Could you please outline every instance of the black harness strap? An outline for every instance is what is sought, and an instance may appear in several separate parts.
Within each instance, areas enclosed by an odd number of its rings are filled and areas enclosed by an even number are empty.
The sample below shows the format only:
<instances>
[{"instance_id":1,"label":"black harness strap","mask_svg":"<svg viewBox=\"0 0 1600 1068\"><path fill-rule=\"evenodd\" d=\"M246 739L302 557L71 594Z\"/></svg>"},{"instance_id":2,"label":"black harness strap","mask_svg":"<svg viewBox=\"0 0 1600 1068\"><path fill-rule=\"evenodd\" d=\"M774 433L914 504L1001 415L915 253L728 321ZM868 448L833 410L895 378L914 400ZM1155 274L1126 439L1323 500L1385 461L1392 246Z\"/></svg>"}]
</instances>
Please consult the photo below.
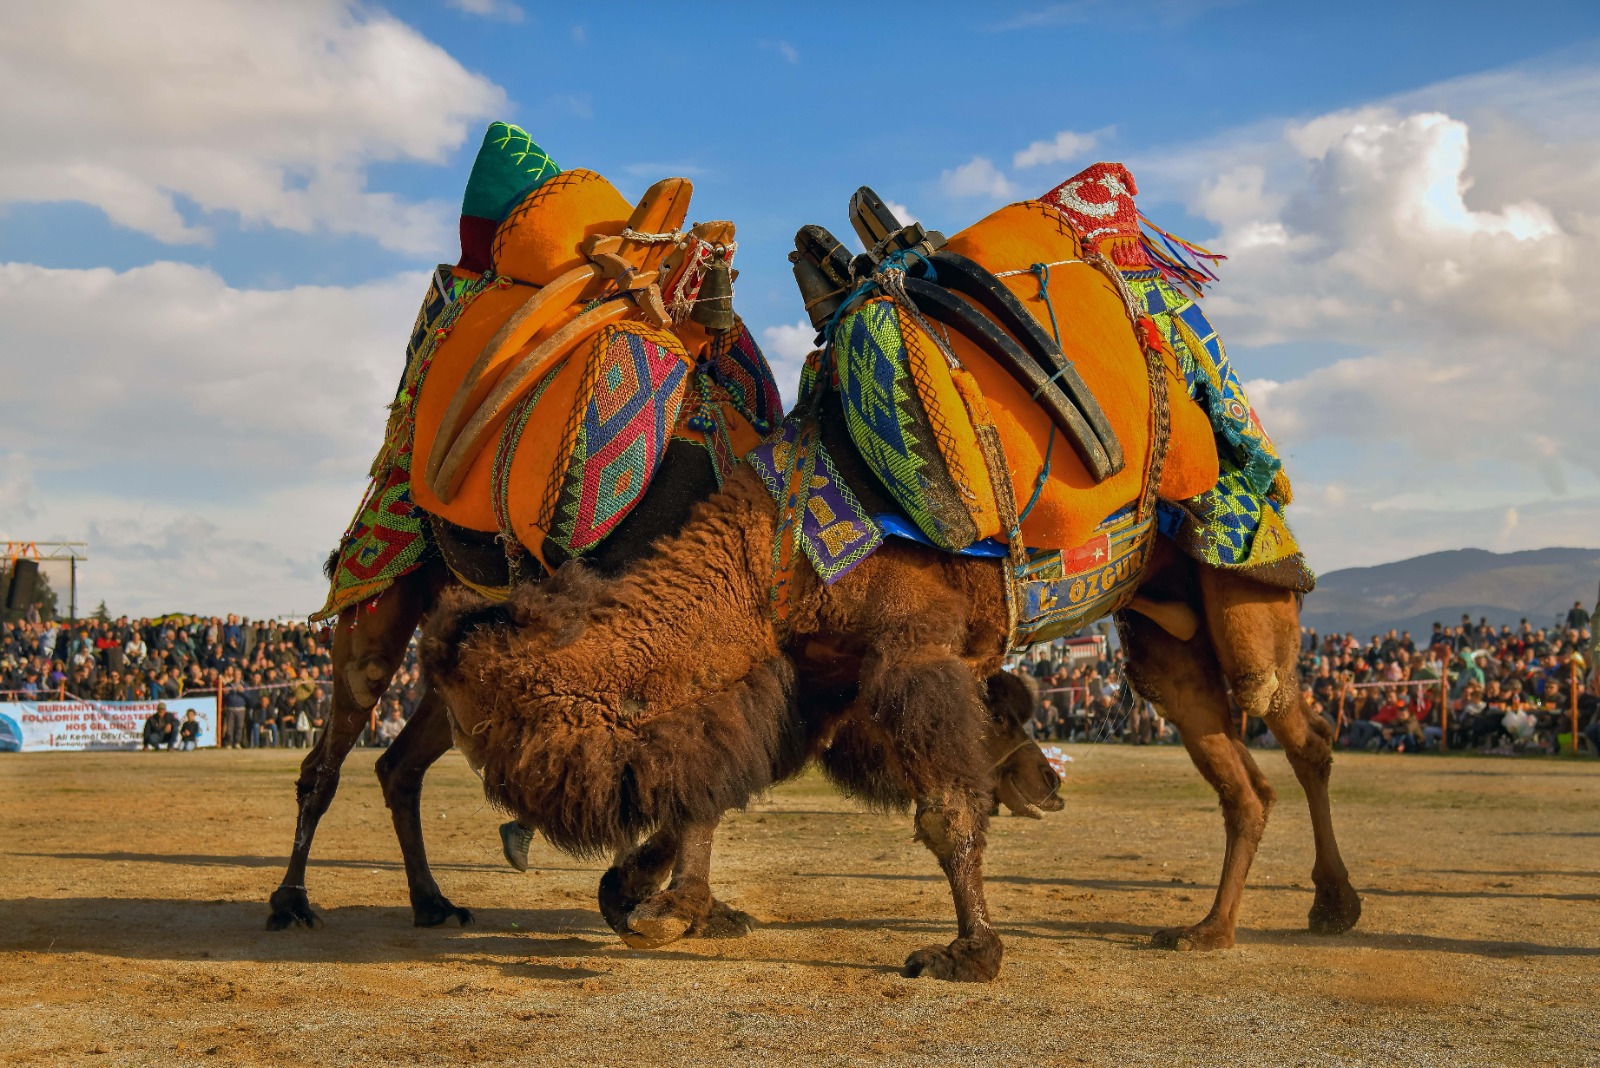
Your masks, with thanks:
<instances>
[{"instance_id":1,"label":"black harness strap","mask_svg":"<svg viewBox=\"0 0 1600 1068\"><path fill-rule=\"evenodd\" d=\"M922 315L956 330L977 345L1019 383L1025 386L1082 458L1090 474L1098 482L1110 477L1121 465L1114 466L1102 442L1079 409L1045 373L1020 345L986 317L940 286L908 275L904 279L905 291Z\"/></svg>"},{"instance_id":2,"label":"black harness strap","mask_svg":"<svg viewBox=\"0 0 1600 1068\"><path fill-rule=\"evenodd\" d=\"M1104 450L1108 465L1105 475L1096 475L1097 481L1121 471L1125 464L1123 450L1103 411L1087 385L1050 335L1003 282L991 272L973 260L948 250L941 250L931 257L940 286L971 298L1003 328L1015 336L1050 381L1058 385L1065 397L1078 411Z\"/></svg>"}]
</instances>

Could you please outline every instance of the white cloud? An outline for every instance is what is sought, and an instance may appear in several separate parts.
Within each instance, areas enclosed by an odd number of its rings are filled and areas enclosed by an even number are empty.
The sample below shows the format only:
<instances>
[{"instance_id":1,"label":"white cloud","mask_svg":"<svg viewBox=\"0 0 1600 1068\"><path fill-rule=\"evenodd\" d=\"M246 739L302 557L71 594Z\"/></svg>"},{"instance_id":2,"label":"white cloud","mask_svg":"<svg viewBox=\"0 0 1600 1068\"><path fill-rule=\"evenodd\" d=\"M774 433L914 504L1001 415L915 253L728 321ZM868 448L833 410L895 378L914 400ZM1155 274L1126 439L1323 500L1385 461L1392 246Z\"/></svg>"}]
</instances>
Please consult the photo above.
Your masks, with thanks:
<instances>
[{"instance_id":1,"label":"white cloud","mask_svg":"<svg viewBox=\"0 0 1600 1068\"><path fill-rule=\"evenodd\" d=\"M61 3L22 5L9 12L0 44L0 98L21 104L0 110L0 202L78 201L96 206L115 222L170 243L201 243L211 238L203 219L186 218L184 208L234 213L246 224L308 233L329 231L369 235L387 247L418 253L449 245L452 205L416 203L366 188L366 169L371 163L404 160L440 162L467 137L470 125L505 107L504 93L409 27L376 9L330 0L283 4L252 0L223 5L199 0L169 0L155 18L147 8L108 0L67 0Z\"/></svg>"},{"instance_id":2,"label":"white cloud","mask_svg":"<svg viewBox=\"0 0 1600 1068\"><path fill-rule=\"evenodd\" d=\"M808 320L802 319L794 323L764 328L761 333L762 350L771 366L786 407L791 406L796 399L800 374L806 358L813 349L816 332Z\"/></svg>"},{"instance_id":3,"label":"white cloud","mask_svg":"<svg viewBox=\"0 0 1600 1068\"><path fill-rule=\"evenodd\" d=\"M1008 178L987 157L975 156L966 163L940 174L940 187L945 194L954 197L978 197L994 199L1003 199L1014 195L1015 188Z\"/></svg>"},{"instance_id":4,"label":"white cloud","mask_svg":"<svg viewBox=\"0 0 1600 1068\"><path fill-rule=\"evenodd\" d=\"M789 63L793 65L799 63L799 55L796 49L789 43L785 41L778 41L777 48L781 56Z\"/></svg>"},{"instance_id":5,"label":"white cloud","mask_svg":"<svg viewBox=\"0 0 1600 1068\"><path fill-rule=\"evenodd\" d=\"M884 204L902 224L909 225L920 221L917 215L910 210L906 205L891 199L885 199Z\"/></svg>"},{"instance_id":6,"label":"white cloud","mask_svg":"<svg viewBox=\"0 0 1600 1068\"><path fill-rule=\"evenodd\" d=\"M0 518L34 538L91 539L91 563L81 574L87 604L105 596L115 611L146 611L187 604L257 612L309 611L320 601L318 566L355 510L368 464L380 441L424 277L407 274L359 286L240 291L200 267L159 263L127 271L47 269L27 264L0 264L0 350L7 354L8 392L29 402L9 406L0 433Z\"/></svg>"},{"instance_id":7,"label":"white cloud","mask_svg":"<svg viewBox=\"0 0 1600 1068\"><path fill-rule=\"evenodd\" d=\"M35 500L37 490L32 478L31 466L26 456L19 452L13 452L0 457L0 530L7 531L19 530L21 524L31 521L37 514L38 508Z\"/></svg>"},{"instance_id":8,"label":"white cloud","mask_svg":"<svg viewBox=\"0 0 1600 1068\"><path fill-rule=\"evenodd\" d=\"M1230 343L1240 373L1272 375L1248 385L1264 424L1288 456L1291 476L1341 487L1320 499L1301 497L1293 512L1308 541L1329 554L1320 567L1378 562L1397 540L1363 531L1403 514L1413 535L1426 515L1443 525L1433 549L1470 544L1515 547L1556 543L1589 525L1576 544L1600 544L1600 424L1593 415L1600 402L1600 277L1587 267L1600 257L1600 208L1593 183L1600 174L1600 130L1578 124L1584 136L1561 136L1563 109L1580 117L1593 76L1493 76L1502 89L1520 88L1540 104L1501 94L1495 114L1454 110L1449 92L1421 91L1409 98L1286 124L1262 124L1198 146L1178 147L1132 163L1148 202L1157 196L1179 196L1217 232L1190 234L1230 257L1206 309ZM1271 344L1275 353L1332 344L1349 355L1296 374L1283 375L1252 348ZM1523 112L1539 114L1542 127L1523 120Z\"/></svg>"},{"instance_id":9,"label":"white cloud","mask_svg":"<svg viewBox=\"0 0 1600 1068\"><path fill-rule=\"evenodd\" d=\"M1069 130L1057 132L1053 139L1034 141L1026 148L1014 154L1012 164L1014 168L1023 169L1055 163L1072 161L1094 150L1100 141L1103 131L1080 133Z\"/></svg>"},{"instance_id":10,"label":"white cloud","mask_svg":"<svg viewBox=\"0 0 1600 1068\"><path fill-rule=\"evenodd\" d=\"M524 12L522 8L509 0L448 0L449 6L469 14L512 23L521 23L524 18Z\"/></svg>"}]
</instances>

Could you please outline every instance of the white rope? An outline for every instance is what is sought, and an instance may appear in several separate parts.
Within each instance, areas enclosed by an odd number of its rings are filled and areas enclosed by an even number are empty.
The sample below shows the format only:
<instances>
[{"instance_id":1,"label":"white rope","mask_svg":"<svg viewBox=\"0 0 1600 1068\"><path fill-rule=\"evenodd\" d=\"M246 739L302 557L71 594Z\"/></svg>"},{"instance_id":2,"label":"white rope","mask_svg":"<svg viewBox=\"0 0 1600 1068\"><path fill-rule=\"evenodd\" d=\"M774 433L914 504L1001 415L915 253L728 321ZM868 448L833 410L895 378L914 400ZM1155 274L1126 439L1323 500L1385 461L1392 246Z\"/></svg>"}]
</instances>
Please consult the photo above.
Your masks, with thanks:
<instances>
[{"instance_id":1,"label":"white rope","mask_svg":"<svg viewBox=\"0 0 1600 1068\"><path fill-rule=\"evenodd\" d=\"M1000 272L993 275L997 278L1001 278L1034 273L1031 265L1029 268ZM1042 264L1046 267L1054 267L1069 264L1089 262L1082 259L1068 259Z\"/></svg>"},{"instance_id":2,"label":"white rope","mask_svg":"<svg viewBox=\"0 0 1600 1068\"><path fill-rule=\"evenodd\" d=\"M644 232L636 231L629 227L625 227L621 235L625 239L638 243L647 244L676 243L681 241L684 236L684 231L676 230L669 232Z\"/></svg>"}]
</instances>

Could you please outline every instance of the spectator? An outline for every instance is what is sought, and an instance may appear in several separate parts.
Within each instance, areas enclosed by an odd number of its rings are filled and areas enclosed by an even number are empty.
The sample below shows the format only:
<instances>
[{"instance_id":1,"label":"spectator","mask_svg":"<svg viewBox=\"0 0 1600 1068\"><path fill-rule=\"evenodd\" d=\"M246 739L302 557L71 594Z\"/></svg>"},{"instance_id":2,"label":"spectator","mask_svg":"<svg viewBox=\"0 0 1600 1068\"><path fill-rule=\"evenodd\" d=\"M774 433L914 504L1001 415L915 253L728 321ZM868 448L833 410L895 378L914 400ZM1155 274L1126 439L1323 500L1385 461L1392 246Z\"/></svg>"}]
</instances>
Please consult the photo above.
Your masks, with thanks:
<instances>
[{"instance_id":1,"label":"spectator","mask_svg":"<svg viewBox=\"0 0 1600 1068\"><path fill-rule=\"evenodd\" d=\"M141 751L157 751L161 746L164 726L160 709L150 713L143 723Z\"/></svg>"},{"instance_id":2,"label":"spectator","mask_svg":"<svg viewBox=\"0 0 1600 1068\"><path fill-rule=\"evenodd\" d=\"M179 729L181 748L185 751L194 750L197 746L201 725L196 717L196 713L192 709L185 712L185 717Z\"/></svg>"},{"instance_id":3,"label":"spectator","mask_svg":"<svg viewBox=\"0 0 1600 1068\"><path fill-rule=\"evenodd\" d=\"M162 702L157 705L162 731L162 741L168 751L174 750L179 740L180 730L180 722L175 714L169 710L166 704Z\"/></svg>"},{"instance_id":4,"label":"spectator","mask_svg":"<svg viewBox=\"0 0 1600 1068\"><path fill-rule=\"evenodd\" d=\"M379 746L388 748L398 736L404 725L398 708L393 708L378 723L376 739Z\"/></svg>"}]
</instances>

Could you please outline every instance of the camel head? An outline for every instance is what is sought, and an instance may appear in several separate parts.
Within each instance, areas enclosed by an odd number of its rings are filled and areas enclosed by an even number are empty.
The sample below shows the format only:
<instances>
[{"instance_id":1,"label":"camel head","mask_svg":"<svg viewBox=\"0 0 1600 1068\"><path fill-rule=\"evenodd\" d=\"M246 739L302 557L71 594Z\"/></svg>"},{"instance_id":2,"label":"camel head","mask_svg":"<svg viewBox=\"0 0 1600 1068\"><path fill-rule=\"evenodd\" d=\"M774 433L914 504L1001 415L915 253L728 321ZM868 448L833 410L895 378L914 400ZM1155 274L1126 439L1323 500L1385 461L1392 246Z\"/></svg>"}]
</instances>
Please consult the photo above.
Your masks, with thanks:
<instances>
[{"instance_id":1,"label":"camel head","mask_svg":"<svg viewBox=\"0 0 1600 1068\"><path fill-rule=\"evenodd\" d=\"M991 676L986 682L986 704L991 712L985 742L994 769L993 774L997 799L1015 815L1042 820L1044 812L1061 811L1065 802L1057 795L1062 779L1024 728L1033 714L1037 700L1032 680L1002 670Z\"/></svg>"}]
</instances>

